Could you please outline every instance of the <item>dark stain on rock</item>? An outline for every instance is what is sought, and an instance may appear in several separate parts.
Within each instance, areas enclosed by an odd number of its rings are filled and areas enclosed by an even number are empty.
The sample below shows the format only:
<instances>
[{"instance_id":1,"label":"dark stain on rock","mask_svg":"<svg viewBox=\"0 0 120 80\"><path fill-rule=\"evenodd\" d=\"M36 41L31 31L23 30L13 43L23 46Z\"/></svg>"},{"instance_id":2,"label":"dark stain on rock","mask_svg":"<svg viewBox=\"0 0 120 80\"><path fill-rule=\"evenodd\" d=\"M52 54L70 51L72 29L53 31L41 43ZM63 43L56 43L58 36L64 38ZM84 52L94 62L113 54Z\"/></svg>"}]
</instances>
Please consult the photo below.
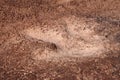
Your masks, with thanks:
<instances>
[{"instance_id":1,"label":"dark stain on rock","mask_svg":"<svg viewBox=\"0 0 120 80\"><path fill-rule=\"evenodd\" d=\"M120 43L120 33L118 33L117 35L116 33L115 40L116 41Z\"/></svg>"}]
</instances>

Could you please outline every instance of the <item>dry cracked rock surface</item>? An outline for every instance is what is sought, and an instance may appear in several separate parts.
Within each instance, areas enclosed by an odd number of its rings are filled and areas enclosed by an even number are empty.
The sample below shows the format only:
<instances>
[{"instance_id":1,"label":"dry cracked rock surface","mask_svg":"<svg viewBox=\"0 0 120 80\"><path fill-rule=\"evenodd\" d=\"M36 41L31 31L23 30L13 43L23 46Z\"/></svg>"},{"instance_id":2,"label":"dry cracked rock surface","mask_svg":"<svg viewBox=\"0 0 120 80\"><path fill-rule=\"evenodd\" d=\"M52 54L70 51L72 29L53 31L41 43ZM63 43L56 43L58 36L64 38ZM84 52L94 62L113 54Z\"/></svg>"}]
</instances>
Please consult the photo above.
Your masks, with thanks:
<instances>
[{"instance_id":1,"label":"dry cracked rock surface","mask_svg":"<svg viewBox=\"0 0 120 80\"><path fill-rule=\"evenodd\" d=\"M120 0L0 0L0 80L120 80Z\"/></svg>"}]
</instances>

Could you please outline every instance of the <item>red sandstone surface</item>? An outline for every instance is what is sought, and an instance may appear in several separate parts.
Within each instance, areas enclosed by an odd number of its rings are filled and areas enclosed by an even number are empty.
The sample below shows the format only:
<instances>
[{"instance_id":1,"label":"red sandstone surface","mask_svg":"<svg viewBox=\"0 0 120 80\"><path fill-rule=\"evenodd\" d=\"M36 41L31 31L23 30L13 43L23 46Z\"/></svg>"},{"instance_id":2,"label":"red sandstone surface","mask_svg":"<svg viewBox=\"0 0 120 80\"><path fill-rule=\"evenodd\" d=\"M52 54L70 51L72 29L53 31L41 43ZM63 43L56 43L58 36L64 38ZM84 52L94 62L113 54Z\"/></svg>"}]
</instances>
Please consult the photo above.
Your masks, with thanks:
<instances>
[{"instance_id":1,"label":"red sandstone surface","mask_svg":"<svg viewBox=\"0 0 120 80\"><path fill-rule=\"evenodd\" d=\"M0 0L0 80L119 80L120 78L120 0Z\"/></svg>"}]
</instances>

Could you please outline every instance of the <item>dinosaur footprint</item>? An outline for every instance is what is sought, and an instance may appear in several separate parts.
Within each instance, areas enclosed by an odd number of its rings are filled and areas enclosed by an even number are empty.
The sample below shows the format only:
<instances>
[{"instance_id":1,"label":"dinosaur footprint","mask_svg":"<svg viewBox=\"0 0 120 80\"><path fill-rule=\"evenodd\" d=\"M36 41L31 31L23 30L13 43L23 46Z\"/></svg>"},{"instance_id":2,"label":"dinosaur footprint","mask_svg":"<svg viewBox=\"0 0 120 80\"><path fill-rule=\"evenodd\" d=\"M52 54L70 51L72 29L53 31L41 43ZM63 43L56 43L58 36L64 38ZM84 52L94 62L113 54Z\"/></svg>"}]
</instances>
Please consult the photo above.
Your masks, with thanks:
<instances>
[{"instance_id":1,"label":"dinosaur footprint","mask_svg":"<svg viewBox=\"0 0 120 80\"><path fill-rule=\"evenodd\" d=\"M102 40L102 37L95 34L92 28L93 27L97 25L96 23L92 23L95 24L91 26L91 24L87 24L85 19L80 19L80 20L75 17L71 17L69 18L62 18L62 20L67 24L65 25L67 26L58 24L60 22L58 21L52 22L55 24L49 25L37 26L33 28L28 29L24 31L25 35L31 37L35 39L44 41L45 42L53 43L57 46L57 50L56 52L52 51L51 53L48 49L44 50L47 51L42 53L44 54L48 54L49 58L58 57L64 58L65 57L97 57L101 55L104 51L104 44ZM33 52L36 53L37 50ZM46 58L48 57L43 57ZM89 27L90 25L91 27ZM37 53L38 55L38 52Z\"/></svg>"}]
</instances>

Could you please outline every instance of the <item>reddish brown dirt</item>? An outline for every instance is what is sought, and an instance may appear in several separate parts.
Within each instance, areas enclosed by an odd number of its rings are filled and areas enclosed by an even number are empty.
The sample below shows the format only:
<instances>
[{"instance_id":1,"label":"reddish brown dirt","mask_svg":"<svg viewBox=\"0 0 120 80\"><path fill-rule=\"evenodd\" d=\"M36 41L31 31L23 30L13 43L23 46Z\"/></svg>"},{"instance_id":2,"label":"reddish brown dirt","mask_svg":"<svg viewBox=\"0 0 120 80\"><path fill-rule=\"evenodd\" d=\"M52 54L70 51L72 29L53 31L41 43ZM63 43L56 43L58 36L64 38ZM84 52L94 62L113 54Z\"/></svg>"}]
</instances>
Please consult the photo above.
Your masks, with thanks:
<instances>
[{"instance_id":1,"label":"reddish brown dirt","mask_svg":"<svg viewBox=\"0 0 120 80\"><path fill-rule=\"evenodd\" d=\"M67 2L64 0L11 0L0 0L0 80L119 80L120 78L120 1L118 0L71 0L67 0ZM22 33L24 30L34 28L35 26L39 26L47 24L48 25L54 25L53 21L55 21L59 22L59 19L66 17L70 17L68 16L74 16L78 18L84 18L89 21L89 20L93 22L90 24L86 20L86 23L90 25L90 26L95 24L93 23L101 24L93 29L96 35L103 36L109 41L105 44L105 51L102 56L94 58L88 57L82 58L82 59L78 57L76 58L70 58L70 61L67 61L59 59L59 61L50 61L35 59L33 54L32 52L38 49L40 49L40 53L44 52L45 49L54 51L59 47L56 44L48 42L37 40L27 36L27 37ZM49 30L49 26L47 29Z\"/></svg>"}]
</instances>

